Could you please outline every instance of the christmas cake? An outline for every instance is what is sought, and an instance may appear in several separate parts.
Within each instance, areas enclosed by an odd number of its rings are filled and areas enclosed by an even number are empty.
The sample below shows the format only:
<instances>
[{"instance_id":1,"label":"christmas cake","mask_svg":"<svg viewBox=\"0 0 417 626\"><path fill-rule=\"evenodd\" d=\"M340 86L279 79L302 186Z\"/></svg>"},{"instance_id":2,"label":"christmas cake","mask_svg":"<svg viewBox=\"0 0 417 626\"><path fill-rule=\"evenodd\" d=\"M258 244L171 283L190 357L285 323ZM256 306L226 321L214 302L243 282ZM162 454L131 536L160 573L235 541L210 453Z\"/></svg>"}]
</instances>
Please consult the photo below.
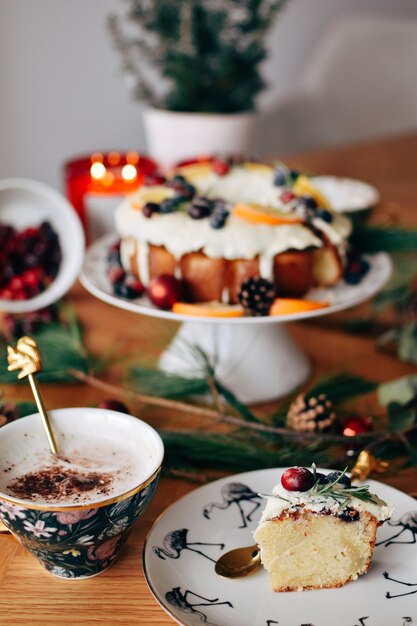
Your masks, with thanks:
<instances>
[{"instance_id":1,"label":"christmas cake","mask_svg":"<svg viewBox=\"0 0 417 626\"><path fill-rule=\"evenodd\" d=\"M352 486L347 475L342 472L332 472L327 475L301 467L291 467L282 474L281 481L267 498L267 503L254 536L260 548L262 564L269 573L271 586L274 591L290 591L339 587L367 572L370 566L378 527L392 516L393 506L386 503L370 492L367 485Z\"/></svg>"},{"instance_id":2,"label":"christmas cake","mask_svg":"<svg viewBox=\"0 0 417 626\"><path fill-rule=\"evenodd\" d=\"M167 274L183 280L186 300L190 302L210 302L237 303L241 285L251 277L262 277L272 282L277 296L300 298L314 285L331 286L341 278L347 240L351 229L350 220L332 211L325 198L311 184L309 179L282 166L274 168L263 164L248 162L230 164L224 161L215 160L181 167L170 180L155 179L152 185L146 184L124 200L116 211L116 229L121 238L121 261L125 270L136 275L146 288L153 277Z\"/></svg>"}]
</instances>

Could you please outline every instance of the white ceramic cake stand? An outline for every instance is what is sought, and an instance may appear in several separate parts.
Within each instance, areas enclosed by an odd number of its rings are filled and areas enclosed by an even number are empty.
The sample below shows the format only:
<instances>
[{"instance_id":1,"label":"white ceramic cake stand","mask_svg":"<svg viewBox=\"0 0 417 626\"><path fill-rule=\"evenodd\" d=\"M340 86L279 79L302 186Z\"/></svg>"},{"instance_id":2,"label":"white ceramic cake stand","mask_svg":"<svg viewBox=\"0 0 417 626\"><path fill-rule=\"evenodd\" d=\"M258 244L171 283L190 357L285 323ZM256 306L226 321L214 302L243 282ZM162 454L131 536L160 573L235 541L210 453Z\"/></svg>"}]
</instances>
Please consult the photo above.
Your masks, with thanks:
<instances>
[{"instance_id":1,"label":"white ceramic cake stand","mask_svg":"<svg viewBox=\"0 0 417 626\"><path fill-rule=\"evenodd\" d=\"M391 262L388 254L382 253L369 257L370 269L359 285L351 286L342 282L330 289L315 289L308 293L308 299L331 302L330 307L289 315L254 318L248 317L228 319L181 315L155 308L145 297L134 300L127 300L114 295L111 284L106 275L106 259L109 248L116 240L116 235L108 235L96 241L88 250L80 279L84 287L94 296L116 307L145 315L182 322L180 329L160 359L159 365L164 371L191 376L201 373L198 366L198 350L203 351L214 365L217 378L234 393L240 401L249 404L264 402L285 396L305 382L311 370L308 358L290 337L285 322L302 320L343 310L368 300L384 286L391 273Z\"/></svg>"}]
</instances>

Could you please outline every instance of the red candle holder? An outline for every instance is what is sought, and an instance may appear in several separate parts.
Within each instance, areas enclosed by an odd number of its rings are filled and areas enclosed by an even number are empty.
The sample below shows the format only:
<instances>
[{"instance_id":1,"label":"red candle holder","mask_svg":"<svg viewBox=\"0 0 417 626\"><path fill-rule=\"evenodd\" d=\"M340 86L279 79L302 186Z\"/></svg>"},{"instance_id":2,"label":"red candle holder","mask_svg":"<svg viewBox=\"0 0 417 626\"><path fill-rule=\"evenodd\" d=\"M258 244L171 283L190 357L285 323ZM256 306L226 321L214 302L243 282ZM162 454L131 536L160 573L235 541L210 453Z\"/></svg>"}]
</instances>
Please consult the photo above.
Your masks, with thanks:
<instances>
[{"instance_id":1,"label":"red candle holder","mask_svg":"<svg viewBox=\"0 0 417 626\"><path fill-rule=\"evenodd\" d=\"M116 151L111 151L107 153L97 152L70 160L64 164L64 178L66 195L78 214L84 227L87 243L106 233L114 230L113 221L114 210L118 203L128 194L142 185L145 178L157 170L157 165L153 160L136 152L123 153Z\"/></svg>"}]
</instances>

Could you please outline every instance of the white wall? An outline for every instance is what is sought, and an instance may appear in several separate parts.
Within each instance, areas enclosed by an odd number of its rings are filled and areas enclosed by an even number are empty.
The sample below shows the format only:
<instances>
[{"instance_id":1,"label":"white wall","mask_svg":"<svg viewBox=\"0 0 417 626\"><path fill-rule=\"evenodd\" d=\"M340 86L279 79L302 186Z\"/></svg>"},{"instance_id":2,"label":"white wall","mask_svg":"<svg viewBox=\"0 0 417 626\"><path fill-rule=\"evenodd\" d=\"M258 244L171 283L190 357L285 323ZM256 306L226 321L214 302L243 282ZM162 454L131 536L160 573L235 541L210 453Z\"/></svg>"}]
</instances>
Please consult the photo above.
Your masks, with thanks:
<instances>
[{"instance_id":1,"label":"white wall","mask_svg":"<svg viewBox=\"0 0 417 626\"><path fill-rule=\"evenodd\" d=\"M0 0L0 178L19 176L37 179L62 188L61 166L65 160L78 154L99 150L116 149L146 149L138 104L131 101L118 67L118 58L113 49L105 27L106 18L113 9L123 7L123 0ZM271 57L264 69L272 88L260 100L264 106L292 89L317 43L328 26L339 17L359 12L381 14L404 15L417 19L417 0L289 0L288 7L281 15L271 34Z\"/></svg>"}]
</instances>

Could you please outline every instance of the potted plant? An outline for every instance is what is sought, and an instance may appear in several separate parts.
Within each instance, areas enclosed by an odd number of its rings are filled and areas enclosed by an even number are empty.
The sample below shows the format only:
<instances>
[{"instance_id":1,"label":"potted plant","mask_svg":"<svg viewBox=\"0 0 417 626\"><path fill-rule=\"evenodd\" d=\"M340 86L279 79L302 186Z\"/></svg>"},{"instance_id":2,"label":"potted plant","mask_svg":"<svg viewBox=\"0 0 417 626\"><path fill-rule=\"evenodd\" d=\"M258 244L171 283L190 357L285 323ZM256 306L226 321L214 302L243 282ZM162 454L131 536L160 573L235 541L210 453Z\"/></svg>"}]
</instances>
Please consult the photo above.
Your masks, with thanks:
<instances>
[{"instance_id":1,"label":"potted plant","mask_svg":"<svg viewBox=\"0 0 417 626\"><path fill-rule=\"evenodd\" d=\"M144 104L144 125L150 154L165 166L181 159L215 152L242 153L250 151L254 133L256 96L266 86L260 71L260 65L267 55L265 36L276 15L287 0L126 0L127 10L124 14L112 14L109 18L109 28L115 45L121 57L123 70L134 97Z\"/></svg>"}]
</instances>

